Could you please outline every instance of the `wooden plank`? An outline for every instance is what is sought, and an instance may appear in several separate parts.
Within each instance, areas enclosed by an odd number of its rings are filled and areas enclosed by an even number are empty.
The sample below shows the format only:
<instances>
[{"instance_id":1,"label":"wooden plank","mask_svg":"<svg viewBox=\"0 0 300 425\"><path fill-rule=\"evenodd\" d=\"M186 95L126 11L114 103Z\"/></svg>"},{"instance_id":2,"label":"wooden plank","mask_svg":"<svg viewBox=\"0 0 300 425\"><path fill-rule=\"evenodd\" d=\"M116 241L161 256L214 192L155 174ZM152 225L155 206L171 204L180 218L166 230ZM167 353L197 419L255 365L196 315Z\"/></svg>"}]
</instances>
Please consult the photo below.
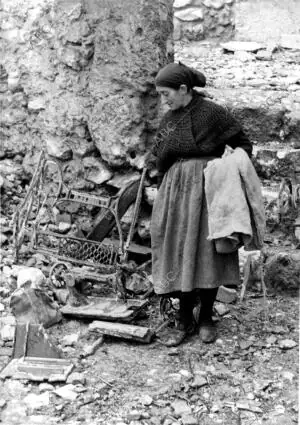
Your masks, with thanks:
<instances>
[{"instance_id":1,"label":"wooden plank","mask_svg":"<svg viewBox=\"0 0 300 425\"><path fill-rule=\"evenodd\" d=\"M98 332L102 334L124 339L146 343L150 342L154 334L149 328L138 326L125 324L108 322L100 321L93 321L89 326L89 330Z\"/></svg>"},{"instance_id":2,"label":"wooden plank","mask_svg":"<svg viewBox=\"0 0 300 425\"><path fill-rule=\"evenodd\" d=\"M244 275L241 292L240 297L240 301L244 300L243 299L245 294L246 288L249 282L251 273L251 255L249 255L244 266Z\"/></svg>"},{"instance_id":3,"label":"wooden plank","mask_svg":"<svg viewBox=\"0 0 300 425\"><path fill-rule=\"evenodd\" d=\"M82 354L81 352L81 357L87 357L94 354L97 349L103 344L104 340L104 336L103 335L99 335L101 336L92 344L84 347Z\"/></svg>"},{"instance_id":4,"label":"wooden plank","mask_svg":"<svg viewBox=\"0 0 300 425\"><path fill-rule=\"evenodd\" d=\"M129 245L128 252L135 254L146 255L151 255L151 248L146 246L141 245L131 242ZM104 238L103 243L108 244L113 244L113 245L118 247L119 245L119 241L115 239Z\"/></svg>"},{"instance_id":5,"label":"wooden plank","mask_svg":"<svg viewBox=\"0 0 300 425\"><path fill-rule=\"evenodd\" d=\"M17 323L15 333L13 356L13 358L28 357L55 358L62 358L62 353L50 340L48 335L46 335L43 326L39 324L28 323Z\"/></svg>"},{"instance_id":6,"label":"wooden plank","mask_svg":"<svg viewBox=\"0 0 300 425\"><path fill-rule=\"evenodd\" d=\"M102 209L95 219L95 225L92 231L88 234L87 238L90 240L93 240L101 242L106 237L116 224L115 218L112 212L108 209ZM119 200L114 202L117 204L117 212L119 219L121 219L129 207L135 200L138 192L139 184L139 180L130 183L123 189L118 192Z\"/></svg>"},{"instance_id":7,"label":"wooden plank","mask_svg":"<svg viewBox=\"0 0 300 425\"><path fill-rule=\"evenodd\" d=\"M23 379L41 382L45 380L51 382L62 381L66 381L67 378L74 366L74 365L67 360L63 359L57 359L29 357L23 357L19 359L14 359L1 371L0 378L5 379L3 378Z\"/></svg>"},{"instance_id":8,"label":"wooden plank","mask_svg":"<svg viewBox=\"0 0 300 425\"><path fill-rule=\"evenodd\" d=\"M68 305L61 308L61 314L68 316L72 316L81 318L98 319L112 321L122 321L127 322L133 319L141 309L148 304L148 300L128 300L126 302L112 298L91 297L87 297L90 304L76 307Z\"/></svg>"}]
</instances>

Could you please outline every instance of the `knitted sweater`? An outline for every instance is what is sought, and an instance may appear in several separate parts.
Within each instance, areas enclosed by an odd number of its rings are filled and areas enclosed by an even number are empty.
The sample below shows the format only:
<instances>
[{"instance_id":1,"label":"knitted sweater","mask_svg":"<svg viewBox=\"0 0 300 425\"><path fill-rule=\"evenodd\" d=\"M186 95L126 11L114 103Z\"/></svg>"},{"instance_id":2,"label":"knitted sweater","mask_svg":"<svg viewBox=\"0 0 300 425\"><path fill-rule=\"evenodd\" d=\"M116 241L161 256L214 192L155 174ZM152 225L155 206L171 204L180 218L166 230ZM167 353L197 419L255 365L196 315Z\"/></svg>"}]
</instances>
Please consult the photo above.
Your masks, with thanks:
<instances>
[{"instance_id":1,"label":"knitted sweater","mask_svg":"<svg viewBox=\"0 0 300 425\"><path fill-rule=\"evenodd\" d=\"M192 158L212 156L221 157L224 151L226 144L234 148L241 147L251 156L252 150L252 146L248 138L243 131L241 126L229 112L223 107L213 102L208 100L194 90L193 97L190 103L186 106L166 113L161 122L158 130L154 139L154 145L152 149L152 153L156 158L156 166L159 172L166 172L175 161L180 158Z\"/></svg>"}]
</instances>

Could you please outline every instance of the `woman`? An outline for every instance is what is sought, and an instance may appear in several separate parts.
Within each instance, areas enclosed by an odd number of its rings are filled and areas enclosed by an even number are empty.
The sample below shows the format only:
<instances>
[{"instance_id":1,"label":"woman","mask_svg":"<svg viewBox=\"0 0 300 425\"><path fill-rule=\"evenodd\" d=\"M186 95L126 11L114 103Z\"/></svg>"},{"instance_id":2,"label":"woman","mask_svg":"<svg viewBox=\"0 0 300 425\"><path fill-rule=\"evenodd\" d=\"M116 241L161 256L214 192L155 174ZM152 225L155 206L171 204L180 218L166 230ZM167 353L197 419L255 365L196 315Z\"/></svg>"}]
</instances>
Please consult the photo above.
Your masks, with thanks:
<instances>
[{"instance_id":1,"label":"woman","mask_svg":"<svg viewBox=\"0 0 300 425\"><path fill-rule=\"evenodd\" d=\"M180 302L178 322L175 330L170 332L165 344L171 347L180 344L187 335L195 331L193 312L197 297L201 299L201 307L199 321L199 336L204 343L213 342L216 338L216 331L212 318L212 311L219 285L238 285L239 278L238 252L218 254L212 241L207 240L208 232L208 218L204 187L203 171L210 160L222 156L226 145L244 148L250 157L252 150L252 146L239 124L225 108L210 101L195 91L193 87L204 87L206 80L203 74L180 63L172 63L159 70L155 80L156 88L163 101L167 103L170 110L164 115L156 136L152 152L156 160L156 167L163 178L153 207L151 229L151 235L154 289L158 295L178 297Z\"/></svg>"}]
</instances>

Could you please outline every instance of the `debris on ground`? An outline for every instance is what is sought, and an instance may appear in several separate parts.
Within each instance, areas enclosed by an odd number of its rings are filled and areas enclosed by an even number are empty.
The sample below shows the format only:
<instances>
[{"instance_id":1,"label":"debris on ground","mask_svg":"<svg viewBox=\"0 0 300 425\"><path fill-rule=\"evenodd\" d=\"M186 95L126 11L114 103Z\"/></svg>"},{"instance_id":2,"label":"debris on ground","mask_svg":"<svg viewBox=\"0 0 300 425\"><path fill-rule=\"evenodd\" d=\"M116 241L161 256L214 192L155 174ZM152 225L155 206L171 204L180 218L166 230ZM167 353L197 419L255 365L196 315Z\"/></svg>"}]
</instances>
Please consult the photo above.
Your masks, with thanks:
<instances>
[{"instance_id":1,"label":"debris on ground","mask_svg":"<svg viewBox=\"0 0 300 425\"><path fill-rule=\"evenodd\" d=\"M12 357L15 358L27 357L42 358L63 358L62 353L54 343L50 340L48 336L44 330L43 326L39 324L25 323L21 323L17 322L15 330L13 352Z\"/></svg>"},{"instance_id":2,"label":"debris on ground","mask_svg":"<svg viewBox=\"0 0 300 425\"><path fill-rule=\"evenodd\" d=\"M23 357L18 359L14 359L1 371L0 376L1 379L9 378L41 382L41 381L47 380L50 382L66 381L67 377L73 368L73 364L69 361L64 359L60 359L36 357Z\"/></svg>"},{"instance_id":3,"label":"debris on ground","mask_svg":"<svg viewBox=\"0 0 300 425\"><path fill-rule=\"evenodd\" d=\"M236 289L220 286L217 294L216 300L220 302L230 304L230 303L234 303L237 299L237 293Z\"/></svg>"},{"instance_id":4,"label":"debris on ground","mask_svg":"<svg viewBox=\"0 0 300 425\"><path fill-rule=\"evenodd\" d=\"M83 350L81 354L81 357L87 357L93 355L99 347L103 344L104 340L104 338L102 334L101 336L94 341L91 345L86 345Z\"/></svg>"},{"instance_id":5,"label":"debris on ground","mask_svg":"<svg viewBox=\"0 0 300 425\"><path fill-rule=\"evenodd\" d=\"M18 322L27 323L42 324L46 328L51 326L61 321L63 316L59 310L58 305L54 300L49 297L48 293L43 290L30 288L25 289L21 287L12 294L10 298L10 307Z\"/></svg>"},{"instance_id":6,"label":"debris on ground","mask_svg":"<svg viewBox=\"0 0 300 425\"><path fill-rule=\"evenodd\" d=\"M68 305L62 307L60 311L65 316L70 317L75 317L83 319L98 319L110 321L115 321L126 322L130 321L148 304L147 300L128 299L126 303L123 301L115 298L87 297L88 304L83 306L75 307Z\"/></svg>"},{"instance_id":7,"label":"debris on ground","mask_svg":"<svg viewBox=\"0 0 300 425\"><path fill-rule=\"evenodd\" d=\"M89 330L95 332L99 332L100 334L107 335L128 340L136 341L146 343L150 343L153 337L153 332L148 328L134 325L119 323L115 323L100 321L93 321L89 326Z\"/></svg>"}]
</instances>

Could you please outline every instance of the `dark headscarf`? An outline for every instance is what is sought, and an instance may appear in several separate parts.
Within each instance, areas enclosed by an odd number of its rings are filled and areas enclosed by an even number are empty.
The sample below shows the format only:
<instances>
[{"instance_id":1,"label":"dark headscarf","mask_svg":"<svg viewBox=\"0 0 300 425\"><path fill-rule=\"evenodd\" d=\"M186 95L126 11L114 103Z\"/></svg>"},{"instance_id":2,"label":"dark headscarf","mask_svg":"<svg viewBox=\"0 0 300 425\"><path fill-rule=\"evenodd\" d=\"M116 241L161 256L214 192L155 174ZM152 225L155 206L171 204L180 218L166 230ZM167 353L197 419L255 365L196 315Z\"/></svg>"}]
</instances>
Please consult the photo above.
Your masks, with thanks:
<instances>
[{"instance_id":1,"label":"dark headscarf","mask_svg":"<svg viewBox=\"0 0 300 425\"><path fill-rule=\"evenodd\" d=\"M155 79L155 86L168 87L178 90L180 86L184 84L190 89L194 87L204 87L206 83L206 78L202 73L179 62L180 63L171 63L167 65L159 71Z\"/></svg>"}]
</instances>

